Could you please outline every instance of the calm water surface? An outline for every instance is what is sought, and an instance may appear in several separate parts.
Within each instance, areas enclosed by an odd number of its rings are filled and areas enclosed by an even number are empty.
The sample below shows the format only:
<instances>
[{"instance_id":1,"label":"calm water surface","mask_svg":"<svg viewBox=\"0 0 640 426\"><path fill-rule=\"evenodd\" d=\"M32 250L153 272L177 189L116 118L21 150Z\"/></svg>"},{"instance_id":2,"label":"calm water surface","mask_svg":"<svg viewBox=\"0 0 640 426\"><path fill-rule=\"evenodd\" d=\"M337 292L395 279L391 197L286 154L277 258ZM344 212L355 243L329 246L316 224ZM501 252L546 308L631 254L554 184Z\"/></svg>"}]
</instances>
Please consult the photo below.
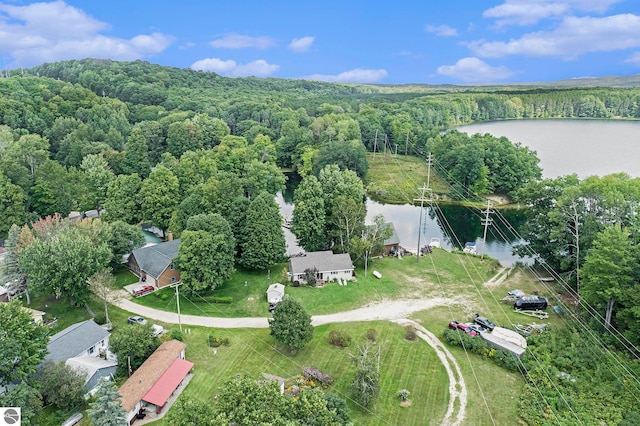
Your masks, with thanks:
<instances>
[{"instance_id":1,"label":"calm water surface","mask_svg":"<svg viewBox=\"0 0 640 426\"><path fill-rule=\"evenodd\" d=\"M505 136L513 142L519 142L537 152L544 177L550 178L575 173L581 178L593 175L601 176L622 171L634 176L640 176L640 121L560 120L520 120L484 123L461 127L457 129L470 134L479 133L489 133L498 137ZM374 215L382 214L388 222L393 222L399 237L401 246L414 253L418 248L418 235L422 246L428 244L433 239L439 239L443 248L462 248L466 242L475 242L479 252L499 260L506 267L521 259L511 254L512 245L523 242L510 229L519 229L525 219L523 213L516 210L501 210L499 214L492 215L493 223L488 229L486 248L483 244L483 229L480 210L457 206L445 206L439 211L429 208L423 208L422 227L420 227L420 206L383 204L372 200L367 200L367 223L372 223ZM291 182L286 192L277 196L283 217L291 219L293 211L292 192L297 182ZM304 251L297 245L295 236L285 229L288 255Z\"/></svg>"},{"instance_id":2,"label":"calm water surface","mask_svg":"<svg viewBox=\"0 0 640 426\"><path fill-rule=\"evenodd\" d=\"M634 177L640 177L640 121L588 120L518 120L480 123L456 128L468 134L487 133L497 137L506 137L513 142L518 142L537 152L544 177L551 178L574 173L583 178L594 175L602 176L619 172L625 172Z\"/></svg>"}]
</instances>

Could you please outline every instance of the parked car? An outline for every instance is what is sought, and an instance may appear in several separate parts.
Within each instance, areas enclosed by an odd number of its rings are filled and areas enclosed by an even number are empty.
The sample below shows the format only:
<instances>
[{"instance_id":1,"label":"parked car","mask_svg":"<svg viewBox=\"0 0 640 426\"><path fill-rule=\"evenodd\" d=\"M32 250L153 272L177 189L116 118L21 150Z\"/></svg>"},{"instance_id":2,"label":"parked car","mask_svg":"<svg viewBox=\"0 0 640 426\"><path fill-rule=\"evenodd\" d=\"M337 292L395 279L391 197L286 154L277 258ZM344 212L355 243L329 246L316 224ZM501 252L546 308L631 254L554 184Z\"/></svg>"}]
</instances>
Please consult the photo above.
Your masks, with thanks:
<instances>
[{"instance_id":1,"label":"parked car","mask_svg":"<svg viewBox=\"0 0 640 426\"><path fill-rule=\"evenodd\" d=\"M488 331L488 329L474 322L467 325L478 334L480 334L479 333Z\"/></svg>"},{"instance_id":2,"label":"parked car","mask_svg":"<svg viewBox=\"0 0 640 426\"><path fill-rule=\"evenodd\" d=\"M486 318L481 316L477 313L475 313L474 316L474 323L475 323L489 330L493 330L494 329L496 325L492 322Z\"/></svg>"},{"instance_id":3,"label":"parked car","mask_svg":"<svg viewBox=\"0 0 640 426\"><path fill-rule=\"evenodd\" d=\"M524 296L519 298L515 301L513 305L515 309L524 310L542 310L546 309L548 305L548 301L546 298L539 296Z\"/></svg>"},{"instance_id":4,"label":"parked car","mask_svg":"<svg viewBox=\"0 0 640 426\"><path fill-rule=\"evenodd\" d=\"M476 336L477 332L471 328L468 324L461 323L457 321L451 321L449 324L449 328L451 329L463 331L471 336Z\"/></svg>"},{"instance_id":5,"label":"parked car","mask_svg":"<svg viewBox=\"0 0 640 426\"><path fill-rule=\"evenodd\" d=\"M520 298L524 296L525 296L525 292L521 290L516 289L509 292L508 291L508 295L513 297L516 298Z\"/></svg>"},{"instance_id":6,"label":"parked car","mask_svg":"<svg viewBox=\"0 0 640 426\"><path fill-rule=\"evenodd\" d=\"M142 317L138 316L132 316L128 317L128 323L131 324L139 324L143 325L147 323L147 320Z\"/></svg>"},{"instance_id":7,"label":"parked car","mask_svg":"<svg viewBox=\"0 0 640 426\"><path fill-rule=\"evenodd\" d=\"M143 285L145 286L138 287L133 290L134 297L135 296L140 296L151 292L154 291L154 287L150 285Z\"/></svg>"}]
</instances>

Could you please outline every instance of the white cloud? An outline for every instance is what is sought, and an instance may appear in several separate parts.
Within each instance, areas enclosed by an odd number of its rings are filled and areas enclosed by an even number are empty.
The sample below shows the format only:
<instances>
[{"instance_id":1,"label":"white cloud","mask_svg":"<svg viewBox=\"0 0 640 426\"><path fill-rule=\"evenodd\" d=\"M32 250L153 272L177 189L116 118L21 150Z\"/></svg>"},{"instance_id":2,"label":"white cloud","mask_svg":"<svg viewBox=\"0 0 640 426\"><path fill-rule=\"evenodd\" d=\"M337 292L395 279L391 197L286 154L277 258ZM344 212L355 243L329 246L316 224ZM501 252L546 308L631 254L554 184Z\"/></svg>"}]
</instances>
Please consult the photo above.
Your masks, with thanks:
<instances>
[{"instance_id":1,"label":"white cloud","mask_svg":"<svg viewBox=\"0 0 640 426\"><path fill-rule=\"evenodd\" d=\"M232 60L222 60L218 58L207 58L195 62L191 66L192 69L197 70L214 72L221 75L232 77L244 77L248 76L265 77L269 76L279 69L279 65L270 64L264 60L258 60L245 64L239 64Z\"/></svg>"},{"instance_id":2,"label":"white cloud","mask_svg":"<svg viewBox=\"0 0 640 426\"><path fill-rule=\"evenodd\" d=\"M307 36L300 38L294 38L289 45L288 49L294 52L299 53L308 51L311 47L316 37Z\"/></svg>"},{"instance_id":3,"label":"white cloud","mask_svg":"<svg viewBox=\"0 0 640 426\"><path fill-rule=\"evenodd\" d=\"M185 50L190 49L196 46L196 43L194 42L187 42L179 46L180 51L181 50Z\"/></svg>"},{"instance_id":4,"label":"white cloud","mask_svg":"<svg viewBox=\"0 0 640 426\"><path fill-rule=\"evenodd\" d=\"M363 83L375 83L388 76L387 70L381 69L363 69L359 68L341 73L335 75L314 74L303 78L310 80L314 80L330 82L340 82Z\"/></svg>"},{"instance_id":5,"label":"white cloud","mask_svg":"<svg viewBox=\"0 0 640 426\"><path fill-rule=\"evenodd\" d=\"M443 75L457 79L470 83L486 83L506 79L511 77L516 73L503 66L493 67L479 59L474 57L467 57L457 61L455 65L444 65L437 68L437 73Z\"/></svg>"},{"instance_id":6,"label":"white cloud","mask_svg":"<svg viewBox=\"0 0 640 426\"><path fill-rule=\"evenodd\" d=\"M560 17L576 11L603 13L613 4L622 0L562 0L558 1L554 0L507 0L502 4L484 11L483 16L490 18L497 18L496 24L499 26L510 25L532 25L543 19Z\"/></svg>"},{"instance_id":7,"label":"white cloud","mask_svg":"<svg viewBox=\"0 0 640 426\"><path fill-rule=\"evenodd\" d=\"M500 57L508 55L543 56L559 56L570 59L589 52L610 51L640 47L640 16L629 14L621 14L601 18L585 17L566 17L554 31L542 31L527 34L518 39L512 39L507 42L500 41L490 42L482 40L472 42L467 45L476 55L483 57Z\"/></svg>"},{"instance_id":8,"label":"white cloud","mask_svg":"<svg viewBox=\"0 0 640 426\"><path fill-rule=\"evenodd\" d=\"M425 31L430 33L434 33L438 36L447 37L454 37L458 35L457 30L453 28L446 25L438 25L436 26L428 24L425 27Z\"/></svg>"},{"instance_id":9,"label":"white cloud","mask_svg":"<svg viewBox=\"0 0 640 426\"><path fill-rule=\"evenodd\" d=\"M108 29L108 24L97 20L79 9L69 5L61 1L46 3L34 3L24 6L0 4L0 50L7 52L14 58L13 66L29 66L44 62L91 57L106 58L117 60L133 60L158 53L166 49L173 41L172 37L159 33L136 36L130 39L103 36L98 32Z\"/></svg>"},{"instance_id":10,"label":"white cloud","mask_svg":"<svg viewBox=\"0 0 640 426\"><path fill-rule=\"evenodd\" d=\"M221 38L214 40L209 43L210 47L219 48L238 49L247 48L253 48L266 49L275 46L275 42L269 37L254 37L238 34L229 34Z\"/></svg>"},{"instance_id":11,"label":"white cloud","mask_svg":"<svg viewBox=\"0 0 640 426\"><path fill-rule=\"evenodd\" d=\"M640 66L640 51L636 51L638 52L633 53L630 57L625 60L625 63L629 63L634 64Z\"/></svg>"},{"instance_id":12,"label":"white cloud","mask_svg":"<svg viewBox=\"0 0 640 426\"><path fill-rule=\"evenodd\" d=\"M569 10L569 5L565 3L553 2L508 1L503 4L487 10L483 13L483 17L494 18L498 18L497 25L500 26L512 24L519 25L529 25L534 24L542 19L561 15Z\"/></svg>"}]
</instances>

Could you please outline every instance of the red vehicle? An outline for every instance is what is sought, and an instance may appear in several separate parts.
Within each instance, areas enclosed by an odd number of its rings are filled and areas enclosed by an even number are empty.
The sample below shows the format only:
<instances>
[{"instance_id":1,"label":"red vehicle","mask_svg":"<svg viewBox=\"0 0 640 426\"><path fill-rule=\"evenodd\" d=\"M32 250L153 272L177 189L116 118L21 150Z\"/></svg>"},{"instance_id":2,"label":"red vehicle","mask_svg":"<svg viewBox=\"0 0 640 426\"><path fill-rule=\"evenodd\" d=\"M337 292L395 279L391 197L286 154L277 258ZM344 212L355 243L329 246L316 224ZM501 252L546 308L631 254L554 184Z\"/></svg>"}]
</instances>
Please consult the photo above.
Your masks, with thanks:
<instances>
[{"instance_id":1,"label":"red vehicle","mask_svg":"<svg viewBox=\"0 0 640 426\"><path fill-rule=\"evenodd\" d=\"M477 334L478 333L466 324L455 321L451 321L449 324L449 328L456 330L458 330L463 331L471 336L476 336Z\"/></svg>"},{"instance_id":2,"label":"red vehicle","mask_svg":"<svg viewBox=\"0 0 640 426\"><path fill-rule=\"evenodd\" d=\"M134 296L140 296L148 293L154 291L154 287L150 285L145 285L134 289L133 292Z\"/></svg>"}]
</instances>

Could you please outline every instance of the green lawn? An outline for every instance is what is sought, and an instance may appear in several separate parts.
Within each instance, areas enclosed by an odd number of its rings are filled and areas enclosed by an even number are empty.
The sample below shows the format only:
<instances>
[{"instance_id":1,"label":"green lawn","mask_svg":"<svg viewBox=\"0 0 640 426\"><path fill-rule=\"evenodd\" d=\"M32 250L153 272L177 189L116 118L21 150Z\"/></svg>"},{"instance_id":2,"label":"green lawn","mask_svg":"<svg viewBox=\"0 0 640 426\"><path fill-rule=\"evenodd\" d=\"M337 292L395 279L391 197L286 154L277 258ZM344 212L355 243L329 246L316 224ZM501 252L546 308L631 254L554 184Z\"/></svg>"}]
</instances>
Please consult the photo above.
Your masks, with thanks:
<instances>
[{"instance_id":1,"label":"green lawn","mask_svg":"<svg viewBox=\"0 0 640 426\"><path fill-rule=\"evenodd\" d=\"M469 288L470 274L475 282L481 283L491 277L496 271L495 261L486 260L482 263L479 258L460 255L453 255L443 250L435 250L432 254L422 258L417 263L415 257L374 259L365 278L363 269L356 269L357 281L351 282L346 286L340 286L336 283L330 283L321 288L287 286L285 292L300 301L309 314L316 315L338 312L357 308L372 302L391 299L431 297L437 296L452 297ZM180 308L183 314L224 317L268 316L268 306L266 300L266 291L270 282L288 283L283 275L286 265L282 264L271 269L270 280L265 272L237 271L230 280L211 293L200 296L194 296L181 293ZM139 304L159 309L173 311L177 309L175 293L173 289L167 288L134 300ZM211 303L212 296L228 296L234 300L231 304ZM382 279L375 278L372 274L373 269L382 273Z\"/></svg>"},{"instance_id":2,"label":"green lawn","mask_svg":"<svg viewBox=\"0 0 640 426\"><path fill-rule=\"evenodd\" d=\"M426 161L419 158L401 155L367 153L367 159L369 166L365 180L368 194L374 198L388 202L403 203L409 203L420 196L418 187L427 182L428 168ZM430 186L435 193L449 193L449 185L437 175L432 166L430 177Z\"/></svg>"},{"instance_id":3,"label":"green lawn","mask_svg":"<svg viewBox=\"0 0 640 426\"><path fill-rule=\"evenodd\" d=\"M445 413L448 400L448 380L445 370L435 353L424 341L411 342L404 339L404 328L388 322L372 322L321 326L316 328L314 338L307 348L291 356L276 349L268 330L216 330L214 334L231 338L231 346L218 348L215 356L206 343L207 329L192 328L185 340L188 345L186 357L195 363L195 376L180 398L194 398L209 401L223 383L237 373L248 374L258 377L265 373L273 374L286 378L298 375L305 366L313 367L334 377L336 383L328 390L347 400L352 412L354 425L438 425ZM353 376L353 368L347 353L355 348L355 342L364 342L366 331L373 327L377 332L378 340L376 344L381 348L381 391L375 406L369 411L357 407L350 399L349 387ZM334 329L348 332L353 338L352 348L338 349L328 344L327 334ZM396 393L403 388L410 390L413 404L410 408L401 408ZM159 420L156 425L165 424Z\"/></svg>"}]
</instances>

